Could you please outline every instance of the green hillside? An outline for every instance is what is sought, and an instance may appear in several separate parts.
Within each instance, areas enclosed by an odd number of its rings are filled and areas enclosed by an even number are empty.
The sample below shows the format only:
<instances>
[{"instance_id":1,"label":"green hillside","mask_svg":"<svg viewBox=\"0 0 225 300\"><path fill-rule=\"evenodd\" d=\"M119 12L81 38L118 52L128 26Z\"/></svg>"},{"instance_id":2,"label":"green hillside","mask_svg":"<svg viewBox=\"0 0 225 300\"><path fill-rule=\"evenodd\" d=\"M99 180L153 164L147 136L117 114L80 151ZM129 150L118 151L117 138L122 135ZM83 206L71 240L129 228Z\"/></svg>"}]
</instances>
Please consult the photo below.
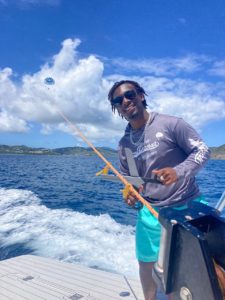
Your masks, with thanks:
<instances>
[{"instance_id":1,"label":"green hillside","mask_svg":"<svg viewBox=\"0 0 225 300\"><path fill-rule=\"evenodd\" d=\"M44 155L95 155L95 154L91 148L79 147L73 147L57 148L53 149L41 148L36 148L28 147L23 145L19 146L0 145L0 154L23 154ZM224 144L218 147L210 147L211 151L211 159L225 160L225 144ZM98 148L97 148L102 154L107 155L114 155L118 152L114 149L113 149L105 147L100 147Z\"/></svg>"},{"instance_id":2,"label":"green hillside","mask_svg":"<svg viewBox=\"0 0 225 300\"><path fill-rule=\"evenodd\" d=\"M69 147L52 149L42 148L36 148L28 147L23 145L19 146L0 145L0 154L23 154L44 155L82 155L80 154L87 155L96 155L92 149L91 148L79 147ZM113 149L105 147L98 147L100 148L96 148L103 154L105 154L112 155L117 153L117 151Z\"/></svg>"}]
</instances>

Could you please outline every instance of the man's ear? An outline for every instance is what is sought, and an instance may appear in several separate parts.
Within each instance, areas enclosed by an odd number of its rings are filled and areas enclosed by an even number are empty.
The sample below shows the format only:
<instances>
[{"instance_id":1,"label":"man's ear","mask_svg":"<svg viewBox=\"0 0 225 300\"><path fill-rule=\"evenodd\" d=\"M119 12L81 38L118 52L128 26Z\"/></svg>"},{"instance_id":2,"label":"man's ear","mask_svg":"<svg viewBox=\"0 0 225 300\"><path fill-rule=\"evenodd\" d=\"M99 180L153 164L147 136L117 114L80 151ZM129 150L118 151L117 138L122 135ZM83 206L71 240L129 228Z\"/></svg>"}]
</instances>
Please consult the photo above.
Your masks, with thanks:
<instances>
[{"instance_id":1,"label":"man's ear","mask_svg":"<svg viewBox=\"0 0 225 300\"><path fill-rule=\"evenodd\" d=\"M144 94L139 95L141 96L141 100L142 102L146 99L145 98Z\"/></svg>"}]
</instances>

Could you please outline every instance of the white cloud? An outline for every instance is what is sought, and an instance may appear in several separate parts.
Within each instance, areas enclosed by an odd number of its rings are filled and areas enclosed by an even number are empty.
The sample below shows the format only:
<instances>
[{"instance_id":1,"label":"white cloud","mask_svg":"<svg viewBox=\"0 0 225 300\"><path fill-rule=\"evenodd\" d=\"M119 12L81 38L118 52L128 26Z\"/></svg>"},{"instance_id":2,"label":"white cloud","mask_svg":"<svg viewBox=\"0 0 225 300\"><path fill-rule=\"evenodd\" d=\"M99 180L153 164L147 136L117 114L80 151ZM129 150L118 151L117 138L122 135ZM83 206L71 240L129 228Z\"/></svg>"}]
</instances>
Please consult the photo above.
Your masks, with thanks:
<instances>
[{"instance_id":1,"label":"white cloud","mask_svg":"<svg viewBox=\"0 0 225 300\"><path fill-rule=\"evenodd\" d=\"M209 71L210 74L220 76L225 77L225 60L221 60L223 61L218 61L214 63L212 67Z\"/></svg>"},{"instance_id":2,"label":"white cloud","mask_svg":"<svg viewBox=\"0 0 225 300\"><path fill-rule=\"evenodd\" d=\"M27 132L29 128L28 129L27 123L23 120L4 111L1 111L0 114L0 132L17 132L21 133L23 132Z\"/></svg>"},{"instance_id":3,"label":"white cloud","mask_svg":"<svg viewBox=\"0 0 225 300\"><path fill-rule=\"evenodd\" d=\"M73 130L66 125L60 113L61 112L79 127L92 142L103 141L107 144L114 139L118 139L121 135L127 122L111 112L111 107L107 100L108 91L114 82L128 77L120 74L103 77L104 65L102 60L93 55L80 59L77 49L81 41L77 39L68 39L63 41L61 51L54 56L51 61L42 66L38 72L30 75L24 75L19 83L13 80L13 72L9 67L0 71L0 105L1 109L0 120L0 131L23 132L29 129L31 122L36 122L42 125L41 133L50 135L52 131L59 130L71 134ZM160 112L180 116L200 130L207 122L225 118L225 104L224 100L225 90L223 82L210 83L206 81L194 80L187 78L175 76L177 70L184 70L188 73L202 68L201 60L193 56L167 61L167 59L148 61L148 66L155 70L154 76L133 76L128 78L138 81L146 90L149 96L148 102L151 109ZM44 80L49 76L54 78L55 85L45 85ZM202 61L207 59L202 57ZM158 74L168 74L162 76ZM124 65L126 68L127 60Z\"/></svg>"},{"instance_id":4,"label":"white cloud","mask_svg":"<svg viewBox=\"0 0 225 300\"><path fill-rule=\"evenodd\" d=\"M13 73L9 67L0 72L0 104L11 116L15 116L27 122L38 122L42 124L42 133L48 134L53 130L63 130L63 126L59 125L63 120L59 112L63 112L69 119L77 124L80 128L84 128L89 137L101 139L105 137L105 133L108 129L109 134L113 131L115 136L117 129L113 129L113 125L118 128L119 118L112 115L110 105L107 100L107 93L110 86L108 81L103 78L103 71L104 67L101 61L92 55L84 59L79 59L76 54L76 48L80 45L80 40L76 39L74 40L68 39L63 42L61 51L53 57L52 61L41 67L40 71L31 75L24 75L19 83L15 84L12 79ZM55 85L48 86L44 83L45 77L54 77Z\"/></svg>"},{"instance_id":5,"label":"white cloud","mask_svg":"<svg viewBox=\"0 0 225 300\"><path fill-rule=\"evenodd\" d=\"M209 121L224 119L225 117L225 103L222 97L217 94L217 84L213 85L210 83L185 79L176 79L145 77L142 83L150 97L148 102L151 109L163 113L181 117L199 130Z\"/></svg>"},{"instance_id":6,"label":"white cloud","mask_svg":"<svg viewBox=\"0 0 225 300\"><path fill-rule=\"evenodd\" d=\"M122 70L139 71L157 76L176 76L181 73L192 73L201 70L202 64L210 60L207 56L202 55L198 56L193 54L189 55L183 57L174 59L169 57L167 58L153 59L140 59L132 60L121 58L115 59L110 62L117 67L120 71Z\"/></svg>"}]
</instances>

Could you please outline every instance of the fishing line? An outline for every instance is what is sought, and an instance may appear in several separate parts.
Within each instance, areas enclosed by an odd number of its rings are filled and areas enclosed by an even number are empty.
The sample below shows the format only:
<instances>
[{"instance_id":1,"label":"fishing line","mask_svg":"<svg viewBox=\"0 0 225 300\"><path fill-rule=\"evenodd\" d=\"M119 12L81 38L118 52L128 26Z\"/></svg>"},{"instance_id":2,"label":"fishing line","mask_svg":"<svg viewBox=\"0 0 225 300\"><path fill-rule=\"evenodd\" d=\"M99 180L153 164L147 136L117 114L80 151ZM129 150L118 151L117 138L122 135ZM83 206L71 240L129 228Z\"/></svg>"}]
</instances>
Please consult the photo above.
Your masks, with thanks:
<instances>
[{"instance_id":1,"label":"fishing line","mask_svg":"<svg viewBox=\"0 0 225 300\"><path fill-rule=\"evenodd\" d=\"M102 154L101 152L96 149L92 143L88 140L77 126L68 119L62 111L58 109L58 111L61 116L71 128L73 131L77 132L84 142L106 163L106 167L104 169L106 173L109 168L116 175L125 186L124 193L125 196L127 196L129 192L132 192L142 204L146 206L153 215L157 218L158 218L158 212L152 208L152 207L135 189L116 169Z\"/></svg>"},{"instance_id":2,"label":"fishing line","mask_svg":"<svg viewBox=\"0 0 225 300\"><path fill-rule=\"evenodd\" d=\"M73 123L71 121L69 118L67 118L63 112L57 108L58 112L64 120L71 128L74 131L78 133L78 134L81 138L99 157L101 159L106 163L106 167L100 172L98 173L107 173L109 169L116 175L125 186L124 190L123 191L123 195L124 197L129 194L128 193L132 192L142 204L146 206L153 215L157 218L158 218L158 212L152 208L152 207L135 189L114 167L102 154L101 152L97 150L94 146L85 136L77 126ZM225 272L214 260L214 264L216 273L221 291L223 295L223 299L225 299ZM221 198L221 203L218 203L218 210L221 212L225 205L225 193L224 193ZM50 85L54 85L55 83L54 79L48 76L45 80L45 84ZM135 298L137 296L133 293ZM124 277L126 281L126 277ZM131 289L132 292L134 291Z\"/></svg>"}]
</instances>

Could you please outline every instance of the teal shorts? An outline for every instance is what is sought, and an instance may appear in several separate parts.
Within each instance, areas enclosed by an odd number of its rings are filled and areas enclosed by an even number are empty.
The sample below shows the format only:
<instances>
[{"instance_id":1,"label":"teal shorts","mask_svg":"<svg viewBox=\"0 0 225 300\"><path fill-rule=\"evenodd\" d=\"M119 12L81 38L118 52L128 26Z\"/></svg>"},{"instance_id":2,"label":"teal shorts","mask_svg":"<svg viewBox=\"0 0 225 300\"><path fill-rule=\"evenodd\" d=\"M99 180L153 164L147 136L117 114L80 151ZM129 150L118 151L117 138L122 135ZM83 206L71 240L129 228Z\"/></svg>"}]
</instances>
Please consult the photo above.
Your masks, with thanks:
<instances>
[{"instance_id":1,"label":"teal shorts","mask_svg":"<svg viewBox=\"0 0 225 300\"><path fill-rule=\"evenodd\" d=\"M143 208L138 212L138 216L136 226L136 256L138 261L145 262L153 262L157 261L158 257L159 248L160 244L161 226L156 217L154 217L147 207L143 206ZM194 200L202 203L207 204L202 195ZM187 205L178 206L173 208L180 210L187 208ZM159 210L156 208L157 212Z\"/></svg>"}]
</instances>

